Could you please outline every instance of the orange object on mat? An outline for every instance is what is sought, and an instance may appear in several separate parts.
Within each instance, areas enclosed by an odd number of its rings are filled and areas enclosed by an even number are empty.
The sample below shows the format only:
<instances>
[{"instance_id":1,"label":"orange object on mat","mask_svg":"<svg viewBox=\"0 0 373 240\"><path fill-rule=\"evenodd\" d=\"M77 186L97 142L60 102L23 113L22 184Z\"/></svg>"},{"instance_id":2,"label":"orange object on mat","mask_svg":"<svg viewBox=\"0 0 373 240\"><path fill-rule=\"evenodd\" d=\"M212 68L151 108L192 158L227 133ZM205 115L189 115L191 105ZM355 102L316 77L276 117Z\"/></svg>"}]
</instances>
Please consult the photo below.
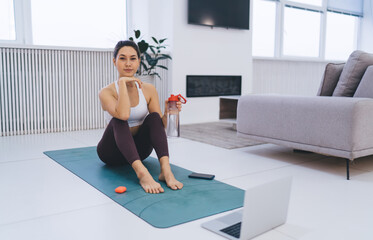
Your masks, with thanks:
<instances>
[{"instance_id":1,"label":"orange object on mat","mask_svg":"<svg viewBox=\"0 0 373 240\"><path fill-rule=\"evenodd\" d=\"M115 192L120 193L124 193L127 189L127 188L123 186L120 186L116 188L115 191Z\"/></svg>"}]
</instances>

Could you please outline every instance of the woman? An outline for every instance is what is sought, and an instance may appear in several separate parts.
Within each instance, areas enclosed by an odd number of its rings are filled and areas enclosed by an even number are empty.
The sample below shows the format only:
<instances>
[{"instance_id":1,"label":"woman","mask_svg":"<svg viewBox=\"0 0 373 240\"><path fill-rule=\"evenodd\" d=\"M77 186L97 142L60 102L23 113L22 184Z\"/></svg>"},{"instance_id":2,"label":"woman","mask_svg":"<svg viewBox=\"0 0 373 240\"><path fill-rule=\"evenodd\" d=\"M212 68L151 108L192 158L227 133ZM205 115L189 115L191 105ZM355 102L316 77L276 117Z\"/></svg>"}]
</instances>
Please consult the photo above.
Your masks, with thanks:
<instances>
[{"instance_id":1,"label":"woman","mask_svg":"<svg viewBox=\"0 0 373 240\"><path fill-rule=\"evenodd\" d=\"M160 163L161 171L158 180L165 181L168 187L174 190L181 189L184 185L176 180L170 168L167 139L164 128L167 124L167 100L165 114L162 116L158 98L158 94L155 88L152 84L142 82L134 76L141 62L140 56L140 52L135 42L126 40L118 42L114 50L114 55L113 62L119 74L118 80L105 87L100 91L99 96L103 110L105 111L105 118L108 124L102 138L98 144L97 149L98 155L104 163L113 165L130 164L136 173L140 184L146 193L162 193L164 190L159 183L154 180L147 169L141 161L149 156L154 148ZM179 112L181 109L181 104L179 101L178 106Z\"/></svg>"}]
</instances>

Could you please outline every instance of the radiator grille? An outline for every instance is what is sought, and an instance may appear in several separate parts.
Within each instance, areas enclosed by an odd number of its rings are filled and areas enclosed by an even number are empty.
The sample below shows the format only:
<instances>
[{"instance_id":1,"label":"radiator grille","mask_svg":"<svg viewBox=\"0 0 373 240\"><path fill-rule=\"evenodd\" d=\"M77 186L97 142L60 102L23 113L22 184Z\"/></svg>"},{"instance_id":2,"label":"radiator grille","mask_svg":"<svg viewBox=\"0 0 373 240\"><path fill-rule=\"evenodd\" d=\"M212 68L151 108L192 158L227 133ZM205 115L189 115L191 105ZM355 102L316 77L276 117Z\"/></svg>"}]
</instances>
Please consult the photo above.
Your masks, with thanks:
<instances>
[{"instance_id":1,"label":"radiator grille","mask_svg":"<svg viewBox=\"0 0 373 240\"><path fill-rule=\"evenodd\" d=\"M253 59L253 93L258 94L256 93L266 94L271 93L289 95L312 96L316 96L324 70L327 63L325 62L301 61L262 59Z\"/></svg>"},{"instance_id":2,"label":"radiator grille","mask_svg":"<svg viewBox=\"0 0 373 240\"><path fill-rule=\"evenodd\" d=\"M103 128L105 123L98 96L99 89L117 79L117 72L112 62L112 51L69 50L13 48L0 48L0 136L4 136L69 131ZM167 80L167 71L163 70L158 73L162 76L162 80L157 80L155 84L158 91L161 104L168 95ZM167 60L163 65L167 65Z\"/></svg>"}]
</instances>

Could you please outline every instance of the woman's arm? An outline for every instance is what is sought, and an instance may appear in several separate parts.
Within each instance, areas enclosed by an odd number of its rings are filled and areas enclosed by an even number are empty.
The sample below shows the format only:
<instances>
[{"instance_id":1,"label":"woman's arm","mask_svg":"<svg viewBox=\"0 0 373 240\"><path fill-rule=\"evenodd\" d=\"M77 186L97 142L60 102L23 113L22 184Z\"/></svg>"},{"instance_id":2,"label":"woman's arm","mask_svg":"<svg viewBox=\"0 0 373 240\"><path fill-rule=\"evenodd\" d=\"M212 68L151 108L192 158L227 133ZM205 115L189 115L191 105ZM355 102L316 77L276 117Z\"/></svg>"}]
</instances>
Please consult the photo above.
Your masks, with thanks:
<instances>
[{"instance_id":1,"label":"woman's arm","mask_svg":"<svg viewBox=\"0 0 373 240\"><path fill-rule=\"evenodd\" d=\"M148 100L148 109L149 113L157 112L163 120L164 115L161 112L158 94L154 85L148 83L144 83L143 86L143 91L146 95Z\"/></svg>"},{"instance_id":2,"label":"woman's arm","mask_svg":"<svg viewBox=\"0 0 373 240\"><path fill-rule=\"evenodd\" d=\"M127 90L126 82L135 81L139 81L138 79L134 78L123 77L118 80L118 84L119 90L118 95L118 99L116 99L114 94L112 90L111 89L107 87L101 90L99 94L100 101L102 106L103 110L108 111L110 115L114 117L122 120L126 120L129 118L130 114L130 102Z\"/></svg>"},{"instance_id":3,"label":"woman's arm","mask_svg":"<svg viewBox=\"0 0 373 240\"><path fill-rule=\"evenodd\" d=\"M149 102L148 103L148 107L149 113L156 112L159 114L162 120L164 127L168 126L167 125L168 119L167 120L168 106L168 102L166 99L165 103L165 107L164 114L161 113L160 105L159 100L158 94L155 87L151 84L144 84L145 87L142 89L144 90L149 94L150 98ZM181 111L181 103L180 100L177 104L178 110Z\"/></svg>"}]
</instances>

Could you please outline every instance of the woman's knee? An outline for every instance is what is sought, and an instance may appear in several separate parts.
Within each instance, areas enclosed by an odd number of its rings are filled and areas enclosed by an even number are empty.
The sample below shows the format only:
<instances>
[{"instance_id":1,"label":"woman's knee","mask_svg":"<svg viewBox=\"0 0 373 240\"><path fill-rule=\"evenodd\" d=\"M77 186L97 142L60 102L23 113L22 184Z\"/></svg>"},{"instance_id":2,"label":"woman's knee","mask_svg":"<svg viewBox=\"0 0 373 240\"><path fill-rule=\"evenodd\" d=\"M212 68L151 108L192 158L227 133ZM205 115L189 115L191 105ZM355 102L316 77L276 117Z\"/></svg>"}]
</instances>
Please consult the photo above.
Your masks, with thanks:
<instances>
[{"instance_id":1,"label":"woman's knee","mask_svg":"<svg viewBox=\"0 0 373 240\"><path fill-rule=\"evenodd\" d=\"M115 133L116 130L122 131L123 129L128 130L129 133L130 128L128 123L129 122L125 120L121 120L116 118L112 118L110 122L109 121L109 126L110 124L113 128Z\"/></svg>"},{"instance_id":2,"label":"woman's knee","mask_svg":"<svg viewBox=\"0 0 373 240\"><path fill-rule=\"evenodd\" d=\"M155 112L151 113L149 113L146 117L144 121L145 124L152 124L156 123L157 124L161 124L163 125L161 118L159 114Z\"/></svg>"},{"instance_id":3,"label":"woman's knee","mask_svg":"<svg viewBox=\"0 0 373 240\"><path fill-rule=\"evenodd\" d=\"M151 112L153 113L149 113L146 118L153 119L157 119L161 120L161 119L160 115L156 112Z\"/></svg>"},{"instance_id":4,"label":"woman's knee","mask_svg":"<svg viewBox=\"0 0 373 240\"><path fill-rule=\"evenodd\" d=\"M125 126L129 127L128 123L129 122L125 120L121 120L113 117L110 121L109 124L116 125Z\"/></svg>"}]
</instances>

